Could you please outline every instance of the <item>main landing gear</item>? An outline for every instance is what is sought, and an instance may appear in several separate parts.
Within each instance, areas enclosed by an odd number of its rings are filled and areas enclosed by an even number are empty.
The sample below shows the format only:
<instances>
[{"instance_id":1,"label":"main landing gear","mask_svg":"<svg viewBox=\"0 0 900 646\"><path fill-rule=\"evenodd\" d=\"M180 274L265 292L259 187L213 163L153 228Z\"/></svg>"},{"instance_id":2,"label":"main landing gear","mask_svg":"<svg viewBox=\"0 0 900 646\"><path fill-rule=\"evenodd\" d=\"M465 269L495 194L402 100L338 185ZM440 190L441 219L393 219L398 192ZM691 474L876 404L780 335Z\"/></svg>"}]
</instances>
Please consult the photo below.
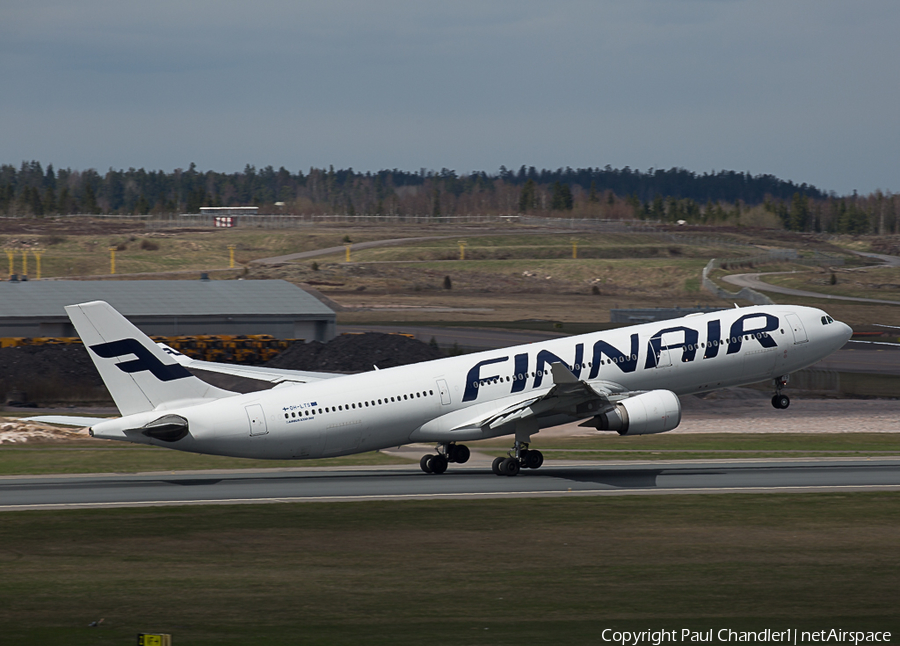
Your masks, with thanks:
<instances>
[{"instance_id":1,"label":"main landing gear","mask_svg":"<svg viewBox=\"0 0 900 646\"><path fill-rule=\"evenodd\" d=\"M438 475L445 472L450 462L460 463L461 464L467 462L470 456L470 450L464 445L449 443L437 445L437 454L429 454L422 457L420 461L420 467L425 473Z\"/></svg>"},{"instance_id":2,"label":"main landing gear","mask_svg":"<svg viewBox=\"0 0 900 646\"><path fill-rule=\"evenodd\" d=\"M788 382L789 375L784 375L774 379L775 394L772 398L771 402L774 408L779 409L787 409L790 404L790 398L786 395L782 394L782 390Z\"/></svg>"},{"instance_id":3,"label":"main landing gear","mask_svg":"<svg viewBox=\"0 0 900 646\"><path fill-rule=\"evenodd\" d=\"M522 468L538 469L542 466L544 458L540 451L527 449L529 443L517 441L509 453L509 457L499 457L495 458L492 464L492 470L495 475L516 476Z\"/></svg>"}]
</instances>

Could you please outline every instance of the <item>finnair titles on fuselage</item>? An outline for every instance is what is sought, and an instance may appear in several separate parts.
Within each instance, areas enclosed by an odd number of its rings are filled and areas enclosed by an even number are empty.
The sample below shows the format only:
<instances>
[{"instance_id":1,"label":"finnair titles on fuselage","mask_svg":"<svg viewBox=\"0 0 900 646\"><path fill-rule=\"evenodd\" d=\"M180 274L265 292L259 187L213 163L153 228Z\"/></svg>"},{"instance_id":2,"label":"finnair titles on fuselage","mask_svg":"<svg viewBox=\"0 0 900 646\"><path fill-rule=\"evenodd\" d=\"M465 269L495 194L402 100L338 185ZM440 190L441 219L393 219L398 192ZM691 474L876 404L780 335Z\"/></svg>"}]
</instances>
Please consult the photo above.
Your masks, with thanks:
<instances>
[{"instance_id":1,"label":"finnair titles on fuselage","mask_svg":"<svg viewBox=\"0 0 900 646\"><path fill-rule=\"evenodd\" d=\"M333 375L224 365L192 360L168 348L158 346L107 304L98 301L66 308L123 416L92 425L92 436L158 445L194 452L255 458L296 459L336 456L419 442L436 442L438 452L422 457L421 466L426 473L442 473L450 462L465 462L470 454L463 441L509 435L516 437L508 457L495 460L494 473L513 476L522 468L538 468L544 460L539 451L529 449L530 438L541 429L583 419L583 426L630 435L664 432L676 428L682 418L678 396L774 379L773 406L785 409L790 401L781 391L788 374L812 364L843 346L853 332L818 309L798 306L759 306L692 315L677 319L351 375ZM196 368L258 379L276 384L272 389L240 394L212 387L189 371Z\"/></svg>"}]
</instances>

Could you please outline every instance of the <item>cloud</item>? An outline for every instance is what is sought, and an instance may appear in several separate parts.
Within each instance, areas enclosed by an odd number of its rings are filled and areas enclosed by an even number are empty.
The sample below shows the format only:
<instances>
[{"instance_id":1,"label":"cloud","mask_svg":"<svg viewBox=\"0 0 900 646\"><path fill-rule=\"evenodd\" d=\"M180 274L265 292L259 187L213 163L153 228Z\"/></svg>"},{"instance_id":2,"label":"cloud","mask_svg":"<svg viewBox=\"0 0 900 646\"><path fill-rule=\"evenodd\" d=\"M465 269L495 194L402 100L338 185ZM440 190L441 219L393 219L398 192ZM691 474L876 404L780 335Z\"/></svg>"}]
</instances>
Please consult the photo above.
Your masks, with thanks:
<instances>
[{"instance_id":1,"label":"cloud","mask_svg":"<svg viewBox=\"0 0 900 646\"><path fill-rule=\"evenodd\" d=\"M770 173L840 191L897 188L892 165L898 130L898 47L892 32L900 7L889 0L849 3L826 0L626 0L607 2L512 0L485 2L428 3L394 0L379 2L172 2L128 3L94 0L75 3L39 1L0 9L0 114L14 126L0 130L0 148L11 164L32 157L58 165L175 167L193 160L219 170L283 163L298 169L317 163L371 169L390 166L495 170L500 165L682 166L701 171L719 167Z\"/></svg>"}]
</instances>

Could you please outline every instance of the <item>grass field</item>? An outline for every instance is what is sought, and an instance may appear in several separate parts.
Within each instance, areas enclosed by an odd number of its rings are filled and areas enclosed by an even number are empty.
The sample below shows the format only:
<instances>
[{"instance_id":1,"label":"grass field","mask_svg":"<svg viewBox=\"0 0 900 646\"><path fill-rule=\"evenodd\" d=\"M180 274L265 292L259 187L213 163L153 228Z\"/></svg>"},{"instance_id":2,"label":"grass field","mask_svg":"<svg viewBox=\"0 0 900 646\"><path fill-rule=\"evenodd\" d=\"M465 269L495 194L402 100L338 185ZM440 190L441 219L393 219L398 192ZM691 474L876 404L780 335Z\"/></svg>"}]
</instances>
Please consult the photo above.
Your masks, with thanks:
<instances>
[{"instance_id":1,"label":"grass field","mask_svg":"<svg viewBox=\"0 0 900 646\"><path fill-rule=\"evenodd\" d=\"M0 527L0 626L3 644L132 644L138 632L170 632L176 644L597 644L604 628L639 631L651 628L761 630L765 628L900 630L897 535L900 530L900 499L894 494L859 494L659 496L486 501L400 502L197 507L4 513ZM102 618L101 628L87 625Z\"/></svg>"},{"instance_id":2,"label":"grass field","mask_svg":"<svg viewBox=\"0 0 900 646\"><path fill-rule=\"evenodd\" d=\"M536 438L533 447L544 451L546 459L605 460L647 460L800 457L879 456L900 455L900 434L854 434L699 434L655 435L620 438L614 434L585 438ZM219 469L249 469L351 466L371 466L406 463L412 469L418 468L413 461L376 452L320 460L254 460L194 454L162 448L132 445L100 440L61 445L49 444L26 447L5 445L0 448L0 475L25 475L91 473L122 473ZM470 448L492 455L505 454L511 443L505 438L467 443Z\"/></svg>"},{"instance_id":3,"label":"grass field","mask_svg":"<svg viewBox=\"0 0 900 646\"><path fill-rule=\"evenodd\" d=\"M92 446L87 442L76 445L37 445L26 448L6 445L0 446L0 475L76 474L81 473L130 473L154 471L173 471L223 469L257 469L329 466L363 466L397 464L409 464L408 460L374 452L335 458L314 460L257 460L196 454L156 447L130 445L111 441Z\"/></svg>"},{"instance_id":4,"label":"grass field","mask_svg":"<svg viewBox=\"0 0 900 646\"><path fill-rule=\"evenodd\" d=\"M709 258L742 258L768 248L796 248L807 254L817 251L840 254L841 248L829 241L796 237L784 232L755 230L613 233L562 232L510 225L475 225L463 228L442 224L427 227L398 224L371 226L325 223L286 229L145 229L141 223L86 219L83 225L76 222L31 221L27 232L0 235L0 245L13 250L13 272L22 273L22 251L28 256L28 274L34 279L36 268L35 248L41 250L42 277L58 277L109 274L110 247L116 247L116 273L190 272L170 277L193 278L201 272L228 268L228 245L234 245L237 269L212 275L216 278L235 278L249 268L246 278L281 278L296 282L311 282L340 303L366 311L340 312L342 322L390 322L391 316L371 311L372 299L391 296L386 305L417 308L438 306L488 310L479 315L486 320L517 318L547 318L555 320L608 320L609 308L628 307L726 305L699 287L699 271ZM345 237L356 243L425 235L450 236L442 239L352 252L353 263L345 266L343 252L315 259L320 271L312 271L313 259L275 268L247 265L255 259L344 245ZM858 274L841 270L835 293L858 295L889 295L895 290L893 277L876 268ZM893 325L900 313L890 306L875 306L864 312L828 301L829 313L856 326L875 320ZM466 240L466 261L459 262L459 240ZM447 274L454 280L452 293L442 287ZM578 260L571 259L572 240L578 240ZM732 271L758 271L783 267L736 268ZM828 293L830 285L804 285ZM864 261L847 255L847 267ZM845 246L860 247L859 241L845 241ZM421 320L437 320L424 311Z\"/></svg>"},{"instance_id":5,"label":"grass field","mask_svg":"<svg viewBox=\"0 0 900 646\"><path fill-rule=\"evenodd\" d=\"M851 456L855 457L900 455L900 434L886 433L846 433L824 434L799 433L739 434L667 434L621 437L610 433L587 437L552 437L544 439L537 436L533 446L544 452L545 459L606 460L755 459ZM496 440L469 443L471 448L493 455L503 455L509 448L508 443Z\"/></svg>"},{"instance_id":6,"label":"grass field","mask_svg":"<svg viewBox=\"0 0 900 646\"><path fill-rule=\"evenodd\" d=\"M763 277L766 283L825 294L869 298L884 300L895 300L900 305L900 267L874 267L849 271L835 271L836 284L831 284L831 271L816 271Z\"/></svg>"}]
</instances>

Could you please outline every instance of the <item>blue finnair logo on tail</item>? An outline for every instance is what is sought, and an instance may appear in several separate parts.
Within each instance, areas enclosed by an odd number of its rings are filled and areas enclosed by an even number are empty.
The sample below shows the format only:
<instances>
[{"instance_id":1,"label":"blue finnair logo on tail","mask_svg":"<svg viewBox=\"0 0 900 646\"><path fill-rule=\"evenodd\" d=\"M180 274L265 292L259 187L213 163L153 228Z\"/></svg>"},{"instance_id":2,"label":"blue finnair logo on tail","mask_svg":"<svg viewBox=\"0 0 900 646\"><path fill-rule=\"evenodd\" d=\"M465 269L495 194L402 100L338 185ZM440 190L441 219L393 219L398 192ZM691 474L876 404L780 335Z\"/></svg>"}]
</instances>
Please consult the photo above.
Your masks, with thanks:
<instances>
[{"instance_id":1,"label":"blue finnair logo on tail","mask_svg":"<svg viewBox=\"0 0 900 646\"><path fill-rule=\"evenodd\" d=\"M129 374L145 371L149 371L158 379L165 382L192 376L190 372L179 364L165 365L136 339L127 338L121 340L90 346L91 350L103 359L115 358L131 354L135 356L134 360L118 363L117 367L122 371Z\"/></svg>"}]
</instances>

